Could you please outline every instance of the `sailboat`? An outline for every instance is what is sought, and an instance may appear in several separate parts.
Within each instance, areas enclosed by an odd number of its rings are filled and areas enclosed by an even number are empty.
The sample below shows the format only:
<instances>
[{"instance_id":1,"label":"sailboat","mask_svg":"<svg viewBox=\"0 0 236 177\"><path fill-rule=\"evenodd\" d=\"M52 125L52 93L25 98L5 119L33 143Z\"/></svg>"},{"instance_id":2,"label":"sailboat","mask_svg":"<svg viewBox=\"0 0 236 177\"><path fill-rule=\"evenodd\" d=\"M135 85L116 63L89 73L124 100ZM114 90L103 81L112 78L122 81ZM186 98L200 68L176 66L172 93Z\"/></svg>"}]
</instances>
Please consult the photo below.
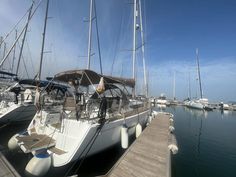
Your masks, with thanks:
<instances>
[{"instance_id":1,"label":"sailboat","mask_svg":"<svg viewBox=\"0 0 236 177\"><path fill-rule=\"evenodd\" d=\"M196 49L196 54L197 70L198 78L199 86L200 94L200 98L198 99L190 100L186 105L187 107L192 108L204 110L212 110L212 109L209 105L208 100L207 98L203 98L203 94L201 81L200 70L199 60L198 53L198 49Z\"/></svg>"},{"instance_id":2,"label":"sailboat","mask_svg":"<svg viewBox=\"0 0 236 177\"><path fill-rule=\"evenodd\" d=\"M25 82L25 80L19 80L18 77L18 71L22 54L25 39L28 27L29 22L32 17L32 13L33 4L35 3L32 3L28 11L28 18L26 23L19 36L18 37L16 32L16 34L15 41L11 48L3 58L0 63L0 65L1 69L3 65L6 60L12 51L13 51L13 61L14 63L15 55L15 46L23 33L23 37L21 46L19 54L19 58L15 74L3 71L0 71L0 74L5 76L2 77L3 81L1 84L1 88L0 113L0 124L19 123L32 119L35 114L36 110L34 104L33 105L34 91L34 83L32 86L32 82ZM13 63L11 69L13 70ZM6 36L5 39L7 38Z\"/></svg>"},{"instance_id":3,"label":"sailboat","mask_svg":"<svg viewBox=\"0 0 236 177\"><path fill-rule=\"evenodd\" d=\"M129 90L135 88L135 79L110 76L98 73L89 69L82 69L78 70L70 70L61 72L55 75L52 80L56 82L65 84L68 88L65 94L63 104L58 106L41 106L42 108L34 117L27 129L23 134L17 134L10 139L8 144L11 149L18 147L25 153L31 153L35 156L27 163L26 172L37 176L46 174L49 168L59 168L87 157L100 152L120 143L122 148L127 148L129 144L129 140L130 136L139 136L142 130L148 122L150 111L150 105L147 98L138 100L133 94L132 98ZM137 1L134 0L134 19L137 18ZM136 24L134 21L134 32L136 29ZM90 57L90 48L88 52ZM141 9L141 4L138 5ZM133 56L135 57L135 52Z\"/></svg>"}]
</instances>

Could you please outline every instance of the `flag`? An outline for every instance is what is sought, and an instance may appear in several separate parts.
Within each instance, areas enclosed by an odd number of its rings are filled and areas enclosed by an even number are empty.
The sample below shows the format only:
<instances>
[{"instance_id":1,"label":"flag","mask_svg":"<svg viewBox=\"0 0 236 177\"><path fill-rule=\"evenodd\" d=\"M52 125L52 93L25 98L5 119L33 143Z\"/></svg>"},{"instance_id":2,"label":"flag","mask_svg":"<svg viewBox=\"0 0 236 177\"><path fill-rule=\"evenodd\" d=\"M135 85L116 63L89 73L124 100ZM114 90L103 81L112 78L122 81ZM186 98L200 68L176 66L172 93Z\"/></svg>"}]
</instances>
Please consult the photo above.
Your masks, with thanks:
<instances>
[{"instance_id":1,"label":"flag","mask_svg":"<svg viewBox=\"0 0 236 177\"><path fill-rule=\"evenodd\" d=\"M98 85L96 89L96 91L100 94L104 92L105 90L104 80L103 77L101 77Z\"/></svg>"}]
</instances>

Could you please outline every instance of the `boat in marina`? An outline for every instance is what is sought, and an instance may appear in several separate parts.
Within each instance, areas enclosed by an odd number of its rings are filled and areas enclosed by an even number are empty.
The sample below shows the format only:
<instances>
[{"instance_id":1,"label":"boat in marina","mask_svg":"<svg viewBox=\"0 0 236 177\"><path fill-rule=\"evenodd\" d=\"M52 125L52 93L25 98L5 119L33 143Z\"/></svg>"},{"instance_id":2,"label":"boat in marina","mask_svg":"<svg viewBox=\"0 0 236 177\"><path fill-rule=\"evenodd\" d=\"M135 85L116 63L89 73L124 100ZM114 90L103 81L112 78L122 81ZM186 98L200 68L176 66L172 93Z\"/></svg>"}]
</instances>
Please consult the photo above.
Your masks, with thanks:
<instances>
[{"instance_id":1,"label":"boat in marina","mask_svg":"<svg viewBox=\"0 0 236 177\"><path fill-rule=\"evenodd\" d=\"M191 100L185 102L185 104L187 107L196 109L205 110L210 111L208 110L212 110L214 109L210 106L207 98L203 98L203 93L201 80L200 69L198 53L198 49L196 49L196 56L197 68L198 80L197 78L199 85L200 97L199 99L195 99Z\"/></svg>"},{"instance_id":2,"label":"boat in marina","mask_svg":"<svg viewBox=\"0 0 236 177\"><path fill-rule=\"evenodd\" d=\"M91 48L88 49L88 69L67 70L59 73L54 76L51 81L60 84L65 85L67 89L61 96L61 100L60 104L54 104L55 99L51 98L51 104L40 100L40 109L33 118L26 131L16 134L9 140L8 145L11 150L15 149L19 147L25 153L29 153L33 155L32 159L28 163L25 169L29 173L36 176L40 176L45 175L50 168L53 169L64 167L90 156L98 153L118 144L124 149L128 147L130 137L134 136L138 137L150 119L151 108L147 96L143 97L137 97L135 93L135 76L134 72L136 44L134 40L133 61L133 78L124 78L105 75L94 71L90 69L90 62ZM134 19L137 19L137 7L136 0L134 0ZM137 29L137 25L134 21L134 34ZM40 92L40 99L44 93ZM141 5L138 7L141 9Z\"/></svg>"},{"instance_id":3,"label":"boat in marina","mask_svg":"<svg viewBox=\"0 0 236 177\"><path fill-rule=\"evenodd\" d=\"M32 119L36 112L35 107L33 103L35 91L36 86L33 80L24 80L20 79L19 73L20 63L22 59L22 55L26 36L29 22L33 15L31 12L33 8L34 2L32 2L26 14L28 14L27 22L24 25L21 31L18 36L17 29L16 32L15 39L13 44L7 53L4 52L3 58L0 62L0 69L1 67L0 76L0 124L21 123L25 121L28 121ZM20 40L22 35L22 43L18 46L20 46L19 56L16 68L15 70L14 66L14 61L18 52L16 52L16 46ZM11 57L9 57L12 52L13 54L12 63L10 64L10 68L7 69L12 72L7 72L4 66L6 62ZM2 44L9 36L9 34L13 31L12 29L1 42ZM38 82L40 88L41 86L41 81ZM27 70L26 66L23 70ZM35 8L34 12L37 10ZM17 23L15 27L18 25Z\"/></svg>"},{"instance_id":4,"label":"boat in marina","mask_svg":"<svg viewBox=\"0 0 236 177\"><path fill-rule=\"evenodd\" d=\"M23 123L26 121L31 121L34 116L36 112L36 109L34 101L36 92L36 88L40 89L40 90L45 92L46 93L42 96L44 100L46 105L50 105L50 101L52 103L56 103L56 99L58 103L59 104L61 100L57 99L52 95L58 95L59 98L59 94L63 94L63 96L66 89L67 89L66 86L60 85L52 82L46 81L37 81L33 79L25 79L19 81L15 84L7 88L5 91L1 92L2 96L2 99L0 103L0 124L10 124ZM50 100L54 99L54 101Z\"/></svg>"},{"instance_id":5,"label":"boat in marina","mask_svg":"<svg viewBox=\"0 0 236 177\"><path fill-rule=\"evenodd\" d=\"M167 100L165 95L163 94L162 94L157 98L155 100L155 104L160 105L169 106L170 104L169 100Z\"/></svg>"},{"instance_id":6,"label":"boat in marina","mask_svg":"<svg viewBox=\"0 0 236 177\"><path fill-rule=\"evenodd\" d=\"M61 167L86 156L89 156L100 152L119 143L127 146L128 137L137 133L147 124L150 111L150 106L148 102L141 100L130 99L126 87L133 87L135 82L131 79L119 78L101 75L91 70L72 70L59 73L54 77L54 81L69 82L73 82L74 88L78 88L79 92L75 90L65 93L66 97L62 106L43 106L42 110L36 114L28 127L27 132L13 137L9 142L16 142L23 152L27 153L31 153L35 155L31 161L27 165L26 169L32 168L32 162L36 159L40 160L40 154L46 154L51 167ZM99 84L100 80L104 80L104 91L100 92L97 88L92 95L81 91L89 86L95 89L95 84Z\"/></svg>"},{"instance_id":7,"label":"boat in marina","mask_svg":"<svg viewBox=\"0 0 236 177\"><path fill-rule=\"evenodd\" d=\"M4 91L1 92L2 99L0 103L0 124L19 123L21 123L25 121L30 121L28 120L32 119L36 112L36 110L33 102L34 94L34 90L36 90L31 88L33 87L27 86L20 82L17 82L17 83L11 86Z\"/></svg>"}]
</instances>

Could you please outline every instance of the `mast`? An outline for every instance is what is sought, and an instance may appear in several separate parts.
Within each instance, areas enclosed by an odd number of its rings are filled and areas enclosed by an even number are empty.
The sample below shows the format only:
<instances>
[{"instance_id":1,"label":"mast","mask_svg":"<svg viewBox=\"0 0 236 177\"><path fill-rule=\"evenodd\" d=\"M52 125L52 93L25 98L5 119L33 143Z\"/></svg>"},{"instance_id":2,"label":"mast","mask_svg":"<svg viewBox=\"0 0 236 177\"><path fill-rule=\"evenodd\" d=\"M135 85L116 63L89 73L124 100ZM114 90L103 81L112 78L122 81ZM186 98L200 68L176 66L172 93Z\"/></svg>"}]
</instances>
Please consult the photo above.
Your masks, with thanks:
<instances>
[{"instance_id":1,"label":"mast","mask_svg":"<svg viewBox=\"0 0 236 177\"><path fill-rule=\"evenodd\" d=\"M203 95L202 90L201 80L200 71L199 59L198 48L196 48L196 55L197 65L198 77L199 83L200 95L201 99Z\"/></svg>"},{"instance_id":2,"label":"mast","mask_svg":"<svg viewBox=\"0 0 236 177\"><path fill-rule=\"evenodd\" d=\"M188 85L188 98L191 99L191 88L190 77L190 73L189 71L188 78L188 82L189 80Z\"/></svg>"},{"instance_id":3,"label":"mast","mask_svg":"<svg viewBox=\"0 0 236 177\"><path fill-rule=\"evenodd\" d=\"M139 14L140 20L140 25L141 33L142 49L142 54L143 66L144 78L144 82L145 96L148 97L147 81L146 70L145 55L144 51L145 52L144 48L145 50L144 45L144 33L143 28L142 15L141 0L139 0L139 10L140 16Z\"/></svg>"},{"instance_id":4,"label":"mast","mask_svg":"<svg viewBox=\"0 0 236 177\"><path fill-rule=\"evenodd\" d=\"M4 56L0 63L0 67L2 67L3 64L10 54L14 47L17 43L19 39L23 33L25 28L27 27L25 25L24 27L20 33L17 38L14 42L10 49L7 53L5 56L4 54Z\"/></svg>"},{"instance_id":5,"label":"mast","mask_svg":"<svg viewBox=\"0 0 236 177\"><path fill-rule=\"evenodd\" d=\"M4 43L3 52L3 58L5 58L7 45L5 41ZM1 66L2 66L2 65L1 64Z\"/></svg>"},{"instance_id":6,"label":"mast","mask_svg":"<svg viewBox=\"0 0 236 177\"><path fill-rule=\"evenodd\" d=\"M132 53L133 69L133 78L135 81L135 68L136 52L136 25L137 9L137 0L134 0L134 9L133 14L134 12L133 17L133 48ZM134 99L135 95L135 85L134 88L132 90L132 96Z\"/></svg>"},{"instance_id":7,"label":"mast","mask_svg":"<svg viewBox=\"0 0 236 177\"><path fill-rule=\"evenodd\" d=\"M47 24L48 14L49 0L47 0L46 11L44 23L43 38L41 52L40 62L39 69L38 78L36 79L40 80L41 78L41 74L42 64L44 49L45 37Z\"/></svg>"},{"instance_id":8,"label":"mast","mask_svg":"<svg viewBox=\"0 0 236 177\"><path fill-rule=\"evenodd\" d=\"M16 75L18 75L20 63L22 55L24 45L27 31L28 29L29 19L30 21L33 6L34 2L35 1L33 1L31 6L29 10L27 21L25 28L25 29L23 37L21 46L18 60L17 65L16 71Z\"/></svg>"},{"instance_id":9,"label":"mast","mask_svg":"<svg viewBox=\"0 0 236 177\"><path fill-rule=\"evenodd\" d=\"M100 46L99 34L98 27L97 18L96 5L96 1L94 1L94 10L96 21L96 31L98 46L98 52L99 56L100 68L100 73L103 74L102 67L101 53Z\"/></svg>"},{"instance_id":10,"label":"mast","mask_svg":"<svg viewBox=\"0 0 236 177\"><path fill-rule=\"evenodd\" d=\"M93 5L93 0L90 0L90 10L89 25L89 32L88 47L88 58L87 69L90 69L90 65L91 51L91 41L92 27L92 19L93 21L92 17Z\"/></svg>"},{"instance_id":11,"label":"mast","mask_svg":"<svg viewBox=\"0 0 236 177\"><path fill-rule=\"evenodd\" d=\"M7 46L6 42L3 42L3 57L2 61L4 60L6 53L6 49L7 48L6 44ZM2 66L3 68L3 64L4 63L0 64L0 68L3 69Z\"/></svg>"}]
</instances>

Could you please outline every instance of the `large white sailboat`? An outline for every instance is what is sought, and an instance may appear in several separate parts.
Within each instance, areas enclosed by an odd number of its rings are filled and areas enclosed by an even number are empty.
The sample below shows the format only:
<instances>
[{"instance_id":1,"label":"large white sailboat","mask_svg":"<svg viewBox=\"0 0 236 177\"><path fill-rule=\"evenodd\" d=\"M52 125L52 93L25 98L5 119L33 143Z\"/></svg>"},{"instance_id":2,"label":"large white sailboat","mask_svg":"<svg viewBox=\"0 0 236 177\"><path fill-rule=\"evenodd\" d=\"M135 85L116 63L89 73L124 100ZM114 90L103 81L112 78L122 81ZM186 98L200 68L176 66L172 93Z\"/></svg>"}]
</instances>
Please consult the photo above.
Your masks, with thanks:
<instances>
[{"instance_id":1,"label":"large white sailboat","mask_svg":"<svg viewBox=\"0 0 236 177\"><path fill-rule=\"evenodd\" d=\"M93 94L90 96L83 92L68 93L63 105L54 107L52 106L43 106L44 108L35 115L28 128L27 133L15 136L11 141L15 141L25 153L32 153L36 156L28 163L26 170L33 172L32 167L33 161L40 160L40 156L46 153L52 167L60 167L83 157L95 154L121 142L127 145L127 139L136 132L140 131L140 127L144 127L148 121L148 117L150 113L150 106L148 102L141 100L135 100L129 101L127 90L125 88L129 86L133 87L135 82L131 79L117 78L100 75L90 70L73 70L57 74L53 79L66 82L73 82L75 88L83 89L81 87L96 86L93 84L98 84L101 79L104 80L104 92L100 94L98 90L95 90ZM125 87L122 90L119 86ZM123 128L125 132L122 135ZM127 137L122 139L125 135Z\"/></svg>"},{"instance_id":2,"label":"large white sailboat","mask_svg":"<svg viewBox=\"0 0 236 177\"><path fill-rule=\"evenodd\" d=\"M63 104L51 104L49 105L45 102L41 102L41 108L34 117L27 129L27 131L21 134L17 134L10 139L8 144L10 149L20 147L23 152L27 153L31 153L35 156L27 163L26 171L37 176L46 174L49 168L57 168L62 167L70 163L100 152L120 143L123 148L127 148L129 144L129 138L134 135L139 136L143 128L148 123L150 112L150 105L147 98L137 99L133 91L132 98L130 90L134 91L135 85L135 78L130 79L108 76L94 72L88 68L80 70L70 70L58 73L53 77L53 82L58 82L66 84L67 90L64 94L63 100ZM136 29L137 7L137 0L134 0L134 33ZM134 41L133 65L135 61L135 56L136 44L134 35ZM88 56L90 56L90 47L88 50ZM90 59L87 63L89 67ZM56 101L52 98L52 102ZM139 7L141 10L141 3Z\"/></svg>"}]
</instances>

